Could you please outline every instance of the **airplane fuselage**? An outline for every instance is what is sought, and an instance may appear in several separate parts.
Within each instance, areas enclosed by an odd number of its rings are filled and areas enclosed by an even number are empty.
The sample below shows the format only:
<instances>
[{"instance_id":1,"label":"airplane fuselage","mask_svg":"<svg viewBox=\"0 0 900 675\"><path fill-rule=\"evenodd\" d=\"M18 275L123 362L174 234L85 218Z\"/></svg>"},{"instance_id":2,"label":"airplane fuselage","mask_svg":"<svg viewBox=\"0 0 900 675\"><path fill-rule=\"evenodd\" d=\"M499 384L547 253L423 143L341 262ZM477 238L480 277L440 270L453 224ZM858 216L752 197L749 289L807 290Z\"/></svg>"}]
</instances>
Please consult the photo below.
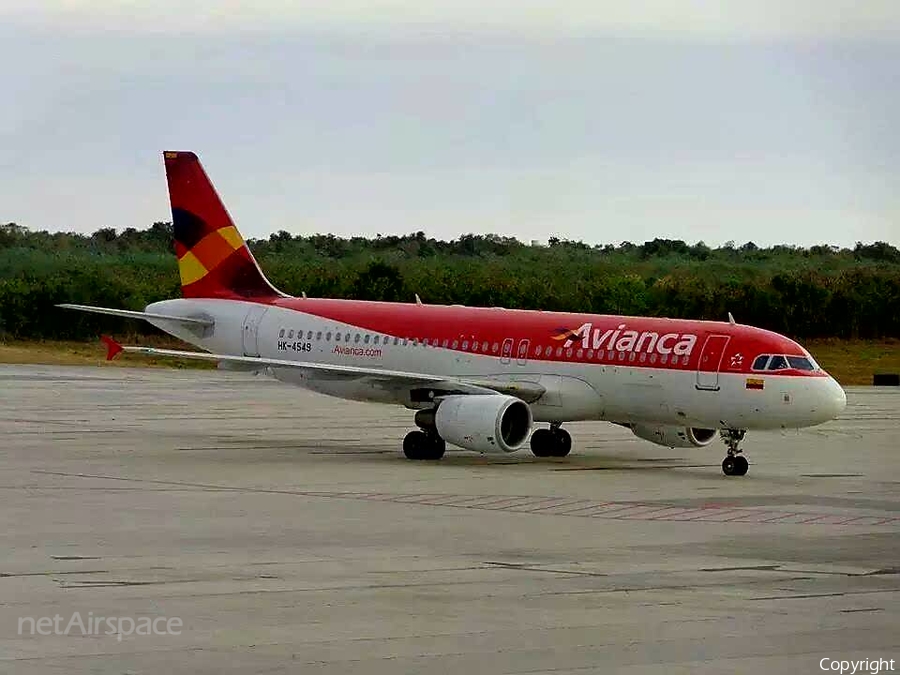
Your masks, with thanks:
<instances>
[{"instance_id":1,"label":"airplane fuselage","mask_svg":"<svg viewBox=\"0 0 900 675\"><path fill-rule=\"evenodd\" d=\"M223 299L175 299L152 304L145 311L172 315L211 318L215 324L209 329L195 329L163 320L151 321L160 328L209 352L336 365L352 365L502 383L522 382L543 391L530 405L535 421L603 420L624 424L649 424L710 429L773 429L811 426L832 419L845 405L845 394L838 384L816 365L806 350L784 336L743 325L721 322L574 314L519 310L284 297L264 302ZM269 367L274 377L325 394L349 399L426 408L431 402L411 399L408 391L382 386L377 380L313 373L301 369ZM791 357L790 367L771 370L756 368L764 355Z\"/></svg>"}]
</instances>

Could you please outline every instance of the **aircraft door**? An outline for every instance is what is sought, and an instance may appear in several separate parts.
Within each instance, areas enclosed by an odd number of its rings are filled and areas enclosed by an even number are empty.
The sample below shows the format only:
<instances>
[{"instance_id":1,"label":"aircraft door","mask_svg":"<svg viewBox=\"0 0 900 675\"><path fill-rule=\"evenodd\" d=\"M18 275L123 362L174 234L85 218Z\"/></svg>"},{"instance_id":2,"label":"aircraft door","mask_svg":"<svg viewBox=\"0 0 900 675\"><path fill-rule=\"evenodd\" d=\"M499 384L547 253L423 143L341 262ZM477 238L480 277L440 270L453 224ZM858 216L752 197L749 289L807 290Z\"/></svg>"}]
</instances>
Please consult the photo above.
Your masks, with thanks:
<instances>
[{"instance_id":1,"label":"aircraft door","mask_svg":"<svg viewBox=\"0 0 900 675\"><path fill-rule=\"evenodd\" d=\"M246 356L256 357L260 356L258 340L258 335L260 323L268 308L261 305L253 305L249 310L244 318L242 330L242 336L243 354Z\"/></svg>"},{"instance_id":2,"label":"aircraft door","mask_svg":"<svg viewBox=\"0 0 900 675\"><path fill-rule=\"evenodd\" d=\"M513 345L514 341L513 338L507 338L502 342L501 355L501 363L507 364L511 362L510 361L513 349Z\"/></svg>"},{"instance_id":3,"label":"aircraft door","mask_svg":"<svg viewBox=\"0 0 900 675\"><path fill-rule=\"evenodd\" d=\"M711 335L706 338L700 357L696 377L696 385L697 389L717 391L719 387L719 372L721 363L724 356L726 347L731 337L722 335Z\"/></svg>"},{"instance_id":4,"label":"aircraft door","mask_svg":"<svg viewBox=\"0 0 900 675\"><path fill-rule=\"evenodd\" d=\"M524 365L527 363L528 351L530 343L530 340L526 339L521 339L518 345L517 352L517 365Z\"/></svg>"}]
</instances>

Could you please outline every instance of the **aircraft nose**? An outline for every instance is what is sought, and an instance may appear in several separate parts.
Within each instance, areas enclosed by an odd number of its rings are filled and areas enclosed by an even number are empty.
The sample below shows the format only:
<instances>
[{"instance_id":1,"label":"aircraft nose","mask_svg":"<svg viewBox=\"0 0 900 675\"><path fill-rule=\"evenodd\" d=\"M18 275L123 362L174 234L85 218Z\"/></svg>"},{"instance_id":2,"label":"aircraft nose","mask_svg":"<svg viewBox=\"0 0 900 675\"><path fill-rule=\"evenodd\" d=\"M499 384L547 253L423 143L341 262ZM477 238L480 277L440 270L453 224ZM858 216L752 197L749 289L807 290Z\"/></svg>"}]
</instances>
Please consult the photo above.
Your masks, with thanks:
<instances>
[{"instance_id":1,"label":"aircraft nose","mask_svg":"<svg viewBox=\"0 0 900 675\"><path fill-rule=\"evenodd\" d=\"M823 400L821 406L822 413L828 415L828 419L834 419L845 409L847 400L845 392L838 382L829 376L823 387L824 391L822 396Z\"/></svg>"}]
</instances>

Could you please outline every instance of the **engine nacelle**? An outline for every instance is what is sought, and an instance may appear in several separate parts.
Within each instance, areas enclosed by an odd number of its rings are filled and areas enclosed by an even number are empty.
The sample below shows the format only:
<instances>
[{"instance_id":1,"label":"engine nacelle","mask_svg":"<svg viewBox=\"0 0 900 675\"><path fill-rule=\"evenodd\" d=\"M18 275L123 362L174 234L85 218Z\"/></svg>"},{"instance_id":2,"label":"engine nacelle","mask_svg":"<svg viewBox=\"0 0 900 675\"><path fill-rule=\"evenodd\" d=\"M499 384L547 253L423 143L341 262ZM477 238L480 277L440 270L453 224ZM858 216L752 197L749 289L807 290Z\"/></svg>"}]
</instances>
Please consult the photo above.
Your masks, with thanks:
<instances>
[{"instance_id":1,"label":"engine nacelle","mask_svg":"<svg viewBox=\"0 0 900 675\"><path fill-rule=\"evenodd\" d=\"M528 438L533 422L531 409L525 402L512 396L498 394L494 395L471 395L449 396L440 402L435 413L434 421L438 434L447 442L469 450L485 453L512 452L519 449Z\"/></svg>"},{"instance_id":2,"label":"engine nacelle","mask_svg":"<svg viewBox=\"0 0 900 675\"><path fill-rule=\"evenodd\" d=\"M667 426L657 426L641 424L634 424L629 426L633 433L638 437L656 444L672 448L704 447L708 445L716 438L716 429L708 429Z\"/></svg>"}]
</instances>

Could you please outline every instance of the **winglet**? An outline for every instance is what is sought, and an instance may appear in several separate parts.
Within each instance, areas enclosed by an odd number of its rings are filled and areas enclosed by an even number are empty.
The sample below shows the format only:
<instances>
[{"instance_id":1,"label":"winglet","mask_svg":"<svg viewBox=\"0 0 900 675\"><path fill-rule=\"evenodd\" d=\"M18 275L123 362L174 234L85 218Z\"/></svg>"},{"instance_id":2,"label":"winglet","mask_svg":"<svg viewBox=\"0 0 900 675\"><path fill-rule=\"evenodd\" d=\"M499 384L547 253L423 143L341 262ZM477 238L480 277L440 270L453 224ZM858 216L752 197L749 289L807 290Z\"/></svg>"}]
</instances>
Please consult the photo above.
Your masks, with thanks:
<instances>
[{"instance_id":1,"label":"winglet","mask_svg":"<svg viewBox=\"0 0 900 675\"><path fill-rule=\"evenodd\" d=\"M101 335L100 338L103 343L107 346L107 354L106 359L109 361L113 360L123 349L122 345L120 344L112 338L106 335Z\"/></svg>"}]
</instances>

